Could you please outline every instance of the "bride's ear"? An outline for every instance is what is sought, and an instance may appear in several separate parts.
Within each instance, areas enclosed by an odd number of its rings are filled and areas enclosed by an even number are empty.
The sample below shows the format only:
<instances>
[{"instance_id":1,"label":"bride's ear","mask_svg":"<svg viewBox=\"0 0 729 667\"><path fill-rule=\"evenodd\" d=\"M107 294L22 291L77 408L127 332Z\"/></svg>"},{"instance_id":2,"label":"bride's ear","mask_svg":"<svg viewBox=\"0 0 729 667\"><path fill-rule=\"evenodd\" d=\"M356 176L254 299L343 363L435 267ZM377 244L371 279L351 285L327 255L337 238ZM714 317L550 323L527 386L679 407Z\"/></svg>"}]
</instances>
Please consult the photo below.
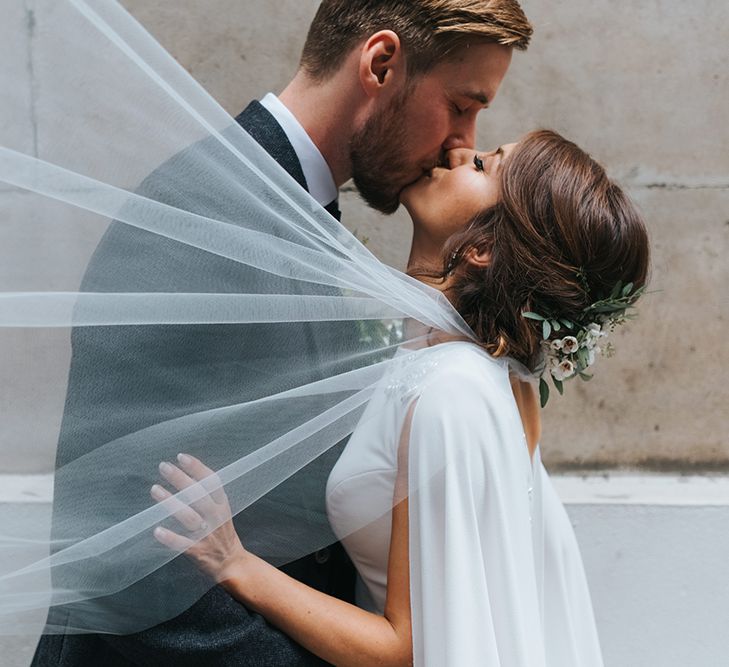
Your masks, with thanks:
<instances>
[{"instance_id":1,"label":"bride's ear","mask_svg":"<svg viewBox=\"0 0 729 667\"><path fill-rule=\"evenodd\" d=\"M400 71L404 69L404 59L400 39L396 33L390 30L382 30L370 36L363 46L360 56L359 74L361 83L368 96L375 97L386 87L390 87L395 80L399 77Z\"/></svg>"},{"instance_id":2,"label":"bride's ear","mask_svg":"<svg viewBox=\"0 0 729 667\"><path fill-rule=\"evenodd\" d=\"M491 262L491 250L486 248L480 249L476 247L472 247L465 252L463 256L465 262L469 265L476 268L486 268Z\"/></svg>"}]
</instances>

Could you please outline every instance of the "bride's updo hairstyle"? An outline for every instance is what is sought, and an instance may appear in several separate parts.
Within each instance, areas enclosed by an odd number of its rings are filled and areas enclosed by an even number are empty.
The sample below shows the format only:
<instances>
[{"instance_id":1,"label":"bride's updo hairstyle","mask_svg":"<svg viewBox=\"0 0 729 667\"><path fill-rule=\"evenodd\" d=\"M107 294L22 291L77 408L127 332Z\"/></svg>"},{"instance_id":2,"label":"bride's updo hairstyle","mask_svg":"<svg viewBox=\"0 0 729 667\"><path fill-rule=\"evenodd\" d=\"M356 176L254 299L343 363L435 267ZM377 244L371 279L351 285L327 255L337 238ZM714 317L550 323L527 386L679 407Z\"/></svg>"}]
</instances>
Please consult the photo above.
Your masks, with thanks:
<instances>
[{"instance_id":1,"label":"bride's updo hairstyle","mask_svg":"<svg viewBox=\"0 0 729 667\"><path fill-rule=\"evenodd\" d=\"M552 131L541 130L526 134L503 164L501 172L501 202L479 214L464 231L448 240L443 278L452 271L452 285L448 296L492 356L511 356L534 370L540 359L541 323L524 317L523 312L551 313L568 320L577 320L584 309L600 299L607 298L618 281L640 287L646 282L649 265L649 242L644 222L633 204L619 186L609 180L603 168L576 145ZM486 267L477 267L464 260L465 253L472 248L491 254Z\"/></svg>"}]
</instances>

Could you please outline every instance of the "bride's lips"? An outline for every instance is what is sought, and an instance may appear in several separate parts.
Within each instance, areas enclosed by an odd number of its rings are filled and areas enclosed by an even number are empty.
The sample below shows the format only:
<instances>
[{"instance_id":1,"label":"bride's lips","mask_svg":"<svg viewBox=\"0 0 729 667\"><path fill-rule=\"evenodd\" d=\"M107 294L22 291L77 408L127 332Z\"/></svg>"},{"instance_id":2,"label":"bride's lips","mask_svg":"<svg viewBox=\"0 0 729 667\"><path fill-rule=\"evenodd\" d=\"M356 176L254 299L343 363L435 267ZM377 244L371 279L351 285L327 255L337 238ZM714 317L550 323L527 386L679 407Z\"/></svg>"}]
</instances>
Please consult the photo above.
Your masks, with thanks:
<instances>
[{"instance_id":1,"label":"bride's lips","mask_svg":"<svg viewBox=\"0 0 729 667\"><path fill-rule=\"evenodd\" d=\"M417 178L406 185L403 189L404 190L413 186L428 182L430 181L437 180L438 176L437 172L443 169L443 168L436 165L428 168L423 168L420 174Z\"/></svg>"},{"instance_id":2,"label":"bride's lips","mask_svg":"<svg viewBox=\"0 0 729 667\"><path fill-rule=\"evenodd\" d=\"M403 191L422 182L431 178L432 178L433 169L423 169L419 175L414 179L408 183L403 187Z\"/></svg>"}]
</instances>

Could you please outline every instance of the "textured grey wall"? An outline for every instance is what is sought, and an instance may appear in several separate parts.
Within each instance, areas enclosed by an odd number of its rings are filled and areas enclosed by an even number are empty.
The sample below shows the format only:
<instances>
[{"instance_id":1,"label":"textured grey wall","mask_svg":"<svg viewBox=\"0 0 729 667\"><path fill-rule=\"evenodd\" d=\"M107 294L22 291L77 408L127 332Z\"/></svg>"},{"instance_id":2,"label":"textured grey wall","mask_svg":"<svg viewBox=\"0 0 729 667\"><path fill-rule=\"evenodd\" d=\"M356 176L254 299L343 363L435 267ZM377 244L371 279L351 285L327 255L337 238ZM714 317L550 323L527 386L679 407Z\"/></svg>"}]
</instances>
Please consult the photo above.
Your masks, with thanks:
<instances>
[{"instance_id":1,"label":"textured grey wall","mask_svg":"<svg viewBox=\"0 0 729 667\"><path fill-rule=\"evenodd\" d=\"M634 195L650 226L654 249L653 288L661 291L644 298L640 319L615 335L617 357L599 362L596 379L587 385L578 380L566 384L566 397L551 401L545 414L544 459L552 468L648 467L656 469L729 468L728 410L729 391L721 378L729 360L724 328L729 322L729 260L729 137L725 109L729 98L729 4L715 0L590 3L526 0L522 3L536 30L529 52L518 53L494 106L479 120L479 144L487 149L537 127L554 127L590 151ZM210 3L197 0L125 0L124 4L231 113L237 113L251 98L272 90L278 93L294 72L308 23L318 5L318 0L219 0ZM403 267L411 229L403 213L387 220L364 208L352 191L343 196L344 224L370 238L370 246L384 261Z\"/></svg>"}]
</instances>

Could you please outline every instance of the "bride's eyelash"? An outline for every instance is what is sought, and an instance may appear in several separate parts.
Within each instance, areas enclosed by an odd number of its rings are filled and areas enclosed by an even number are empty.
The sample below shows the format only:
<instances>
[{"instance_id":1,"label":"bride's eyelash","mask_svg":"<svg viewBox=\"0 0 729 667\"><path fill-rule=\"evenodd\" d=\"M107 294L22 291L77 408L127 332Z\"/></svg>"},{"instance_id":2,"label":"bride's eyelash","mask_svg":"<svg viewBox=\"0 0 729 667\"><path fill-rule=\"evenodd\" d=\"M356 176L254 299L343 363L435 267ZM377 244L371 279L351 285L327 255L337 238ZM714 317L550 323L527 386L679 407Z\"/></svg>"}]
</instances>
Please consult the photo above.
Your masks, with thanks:
<instances>
[{"instance_id":1,"label":"bride's eyelash","mask_svg":"<svg viewBox=\"0 0 729 667\"><path fill-rule=\"evenodd\" d=\"M482 159L477 155L475 155L474 158L474 164L478 171L484 171L484 164Z\"/></svg>"}]
</instances>

